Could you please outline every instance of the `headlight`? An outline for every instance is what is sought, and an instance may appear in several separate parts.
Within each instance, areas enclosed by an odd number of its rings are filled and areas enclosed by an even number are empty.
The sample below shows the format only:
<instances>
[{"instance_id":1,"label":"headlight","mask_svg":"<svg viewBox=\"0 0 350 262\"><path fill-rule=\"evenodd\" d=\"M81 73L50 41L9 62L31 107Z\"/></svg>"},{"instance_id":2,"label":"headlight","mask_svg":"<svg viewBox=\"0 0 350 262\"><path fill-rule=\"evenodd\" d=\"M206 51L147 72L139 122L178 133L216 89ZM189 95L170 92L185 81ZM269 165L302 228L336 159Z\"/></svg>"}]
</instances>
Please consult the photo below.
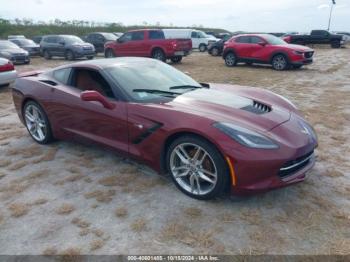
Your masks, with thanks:
<instances>
[{"instance_id":1,"label":"headlight","mask_svg":"<svg viewBox=\"0 0 350 262\"><path fill-rule=\"evenodd\" d=\"M299 55L303 55L304 52L300 51L293 51L294 54Z\"/></svg>"},{"instance_id":2,"label":"headlight","mask_svg":"<svg viewBox=\"0 0 350 262\"><path fill-rule=\"evenodd\" d=\"M268 138L258 133L248 129L229 123L215 123L213 126L217 128L226 134L239 143L243 145L251 148L266 149L275 149L279 147L278 145Z\"/></svg>"},{"instance_id":3,"label":"headlight","mask_svg":"<svg viewBox=\"0 0 350 262\"><path fill-rule=\"evenodd\" d=\"M304 120L300 120L299 123L300 127L301 125L302 130L303 130L312 138L316 141L318 140L317 135L313 127L310 125Z\"/></svg>"},{"instance_id":4,"label":"headlight","mask_svg":"<svg viewBox=\"0 0 350 262\"><path fill-rule=\"evenodd\" d=\"M11 56L11 53L10 53L6 51L1 51L0 54L5 57L8 58L12 57Z\"/></svg>"}]
</instances>

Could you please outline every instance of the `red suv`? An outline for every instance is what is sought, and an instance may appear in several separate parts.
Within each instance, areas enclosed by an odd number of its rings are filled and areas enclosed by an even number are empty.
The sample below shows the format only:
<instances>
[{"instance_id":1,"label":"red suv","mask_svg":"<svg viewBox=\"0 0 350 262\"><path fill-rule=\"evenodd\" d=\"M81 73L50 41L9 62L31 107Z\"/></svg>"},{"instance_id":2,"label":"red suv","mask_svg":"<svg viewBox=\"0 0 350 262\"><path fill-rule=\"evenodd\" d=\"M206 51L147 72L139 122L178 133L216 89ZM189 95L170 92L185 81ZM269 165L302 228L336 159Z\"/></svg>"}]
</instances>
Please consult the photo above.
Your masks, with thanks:
<instances>
[{"instance_id":1,"label":"red suv","mask_svg":"<svg viewBox=\"0 0 350 262\"><path fill-rule=\"evenodd\" d=\"M189 55L192 49L192 39L165 39L164 32L158 29L145 29L143 30L136 30L127 32L115 41L107 42L104 47L105 51L105 57L135 56L140 57L149 57L163 61L170 59L173 63L177 63L181 61L183 56Z\"/></svg>"},{"instance_id":2,"label":"red suv","mask_svg":"<svg viewBox=\"0 0 350 262\"><path fill-rule=\"evenodd\" d=\"M270 34L246 34L244 35L239 35L232 38L225 43L223 55L226 65L230 67L234 66L239 62L244 62L250 65L254 63L265 64L271 64L275 70L283 70L291 68L300 68L304 65L311 64L313 61L314 50L308 47L297 45L288 44L283 40Z\"/></svg>"}]
</instances>

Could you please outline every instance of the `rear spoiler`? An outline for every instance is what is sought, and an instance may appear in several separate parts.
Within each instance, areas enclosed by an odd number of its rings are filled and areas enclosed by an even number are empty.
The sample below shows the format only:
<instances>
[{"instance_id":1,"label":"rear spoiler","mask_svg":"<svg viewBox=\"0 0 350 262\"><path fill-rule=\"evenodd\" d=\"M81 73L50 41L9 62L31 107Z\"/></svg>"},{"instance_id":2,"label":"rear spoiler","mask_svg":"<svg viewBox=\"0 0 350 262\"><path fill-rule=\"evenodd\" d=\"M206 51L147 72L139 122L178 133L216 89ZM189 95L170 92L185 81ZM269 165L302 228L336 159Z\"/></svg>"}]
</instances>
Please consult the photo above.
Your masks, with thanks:
<instances>
[{"instance_id":1,"label":"rear spoiler","mask_svg":"<svg viewBox=\"0 0 350 262\"><path fill-rule=\"evenodd\" d=\"M18 77L27 77L36 76L44 72L44 70L35 70L31 71L25 72L18 74Z\"/></svg>"}]
</instances>

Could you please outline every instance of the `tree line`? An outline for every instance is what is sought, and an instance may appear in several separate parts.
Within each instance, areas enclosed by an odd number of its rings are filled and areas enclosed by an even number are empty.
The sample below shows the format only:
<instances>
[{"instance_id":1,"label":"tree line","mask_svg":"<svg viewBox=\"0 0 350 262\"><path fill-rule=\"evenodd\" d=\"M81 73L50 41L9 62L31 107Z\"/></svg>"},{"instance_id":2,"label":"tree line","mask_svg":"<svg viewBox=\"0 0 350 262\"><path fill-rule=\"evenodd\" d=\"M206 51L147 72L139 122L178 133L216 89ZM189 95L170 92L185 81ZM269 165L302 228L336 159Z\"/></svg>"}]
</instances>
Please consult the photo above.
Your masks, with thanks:
<instances>
[{"instance_id":1,"label":"tree line","mask_svg":"<svg viewBox=\"0 0 350 262\"><path fill-rule=\"evenodd\" d=\"M0 38L6 39L8 35L24 35L29 38L37 35L60 34L70 34L80 36L82 36L92 32L125 32L131 30L145 28L183 28L185 27L178 27L171 24L168 26L162 25L158 22L155 24L151 24L144 22L140 25L132 25L127 26L120 22L108 23L80 20L75 20L63 21L57 18L49 21L35 21L32 19L25 18L21 19L18 18L11 20L0 18ZM187 28L193 28L205 31L209 31L217 33L227 32L226 30L215 28L206 28L201 25L193 25Z\"/></svg>"}]
</instances>

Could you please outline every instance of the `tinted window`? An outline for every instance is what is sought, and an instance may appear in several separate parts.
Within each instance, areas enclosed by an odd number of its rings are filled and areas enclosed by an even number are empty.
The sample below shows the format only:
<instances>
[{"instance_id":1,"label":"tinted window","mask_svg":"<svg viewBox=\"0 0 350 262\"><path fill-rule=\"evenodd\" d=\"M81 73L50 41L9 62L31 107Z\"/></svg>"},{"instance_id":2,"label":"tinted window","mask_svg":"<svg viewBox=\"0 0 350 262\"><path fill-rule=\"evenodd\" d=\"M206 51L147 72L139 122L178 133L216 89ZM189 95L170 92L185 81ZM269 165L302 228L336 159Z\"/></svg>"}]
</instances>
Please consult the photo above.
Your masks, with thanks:
<instances>
[{"instance_id":1,"label":"tinted window","mask_svg":"<svg viewBox=\"0 0 350 262\"><path fill-rule=\"evenodd\" d=\"M44 38L44 42L51 43L57 43L58 41L58 37L52 36L50 37Z\"/></svg>"},{"instance_id":2,"label":"tinted window","mask_svg":"<svg viewBox=\"0 0 350 262\"><path fill-rule=\"evenodd\" d=\"M143 40L144 38L144 32L142 31L138 32L132 32L132 40L134 41Z\"/></svg>"},{"instance_id":3,"label":"tinted window","mask_svg":"<svg viewBox=\"0 0 350 262\"><path fill-rule=\"evenodd\" d=\"M250 43L250 37L248 36L240 36L242 37L238 37L235 42L240 43Z\"/></svg>"},{"instance_id":4,"label":"tinted window","mask_svg":"<svg viewBox=\"0 0 350 262\"><path fill-rule=\"evenodd\" d=\"M132 37L132 33L128 32L130 33L126 33L119 38L121 40L119 41L126 42L131 41Z\"/></svg>"},{"instance_id":5,"label":"tinted window","mask_svg":"<svg viewBox=\"0 0 350 262\"><path fill-rule=\"evenodd\" d=\"M255 36L251 36L253 37L250 37L250 42L253 44L257 44L261 42L266 42L264 40L259 37Z\"/></svg>"},{"instance_id":6,"label":"tinted window","mask_svg":"<svg viewBox=\"0 0 350 262\"><path fill-rule=\"evenodd\" d=\"M191 34L191 38L199 38L199 34L197 32L193 31Z\"/></svg>"},{"instance_id":7,"label":"tinted window","mask_svg":"<svg viewBox=\"0 0 350 262\"><path fill-rule=\"evenodd\" d=\"M165 39L165 37L163 31L158 30L156 31L149 31L149 38L152 39Z\"/></svg>"},{"instance_id":8,"label":"tinted window","mask_svg":"<svg viewBox=\"0 0 350 262\"><path fill-rule=\"evenodd\" d=\"M64 69L60 69L53 72L53 76L56 80L60 82L60 83L67 84L70 74L71 70L70 68L66 68Z\"/></svg>"}]
</instances>

